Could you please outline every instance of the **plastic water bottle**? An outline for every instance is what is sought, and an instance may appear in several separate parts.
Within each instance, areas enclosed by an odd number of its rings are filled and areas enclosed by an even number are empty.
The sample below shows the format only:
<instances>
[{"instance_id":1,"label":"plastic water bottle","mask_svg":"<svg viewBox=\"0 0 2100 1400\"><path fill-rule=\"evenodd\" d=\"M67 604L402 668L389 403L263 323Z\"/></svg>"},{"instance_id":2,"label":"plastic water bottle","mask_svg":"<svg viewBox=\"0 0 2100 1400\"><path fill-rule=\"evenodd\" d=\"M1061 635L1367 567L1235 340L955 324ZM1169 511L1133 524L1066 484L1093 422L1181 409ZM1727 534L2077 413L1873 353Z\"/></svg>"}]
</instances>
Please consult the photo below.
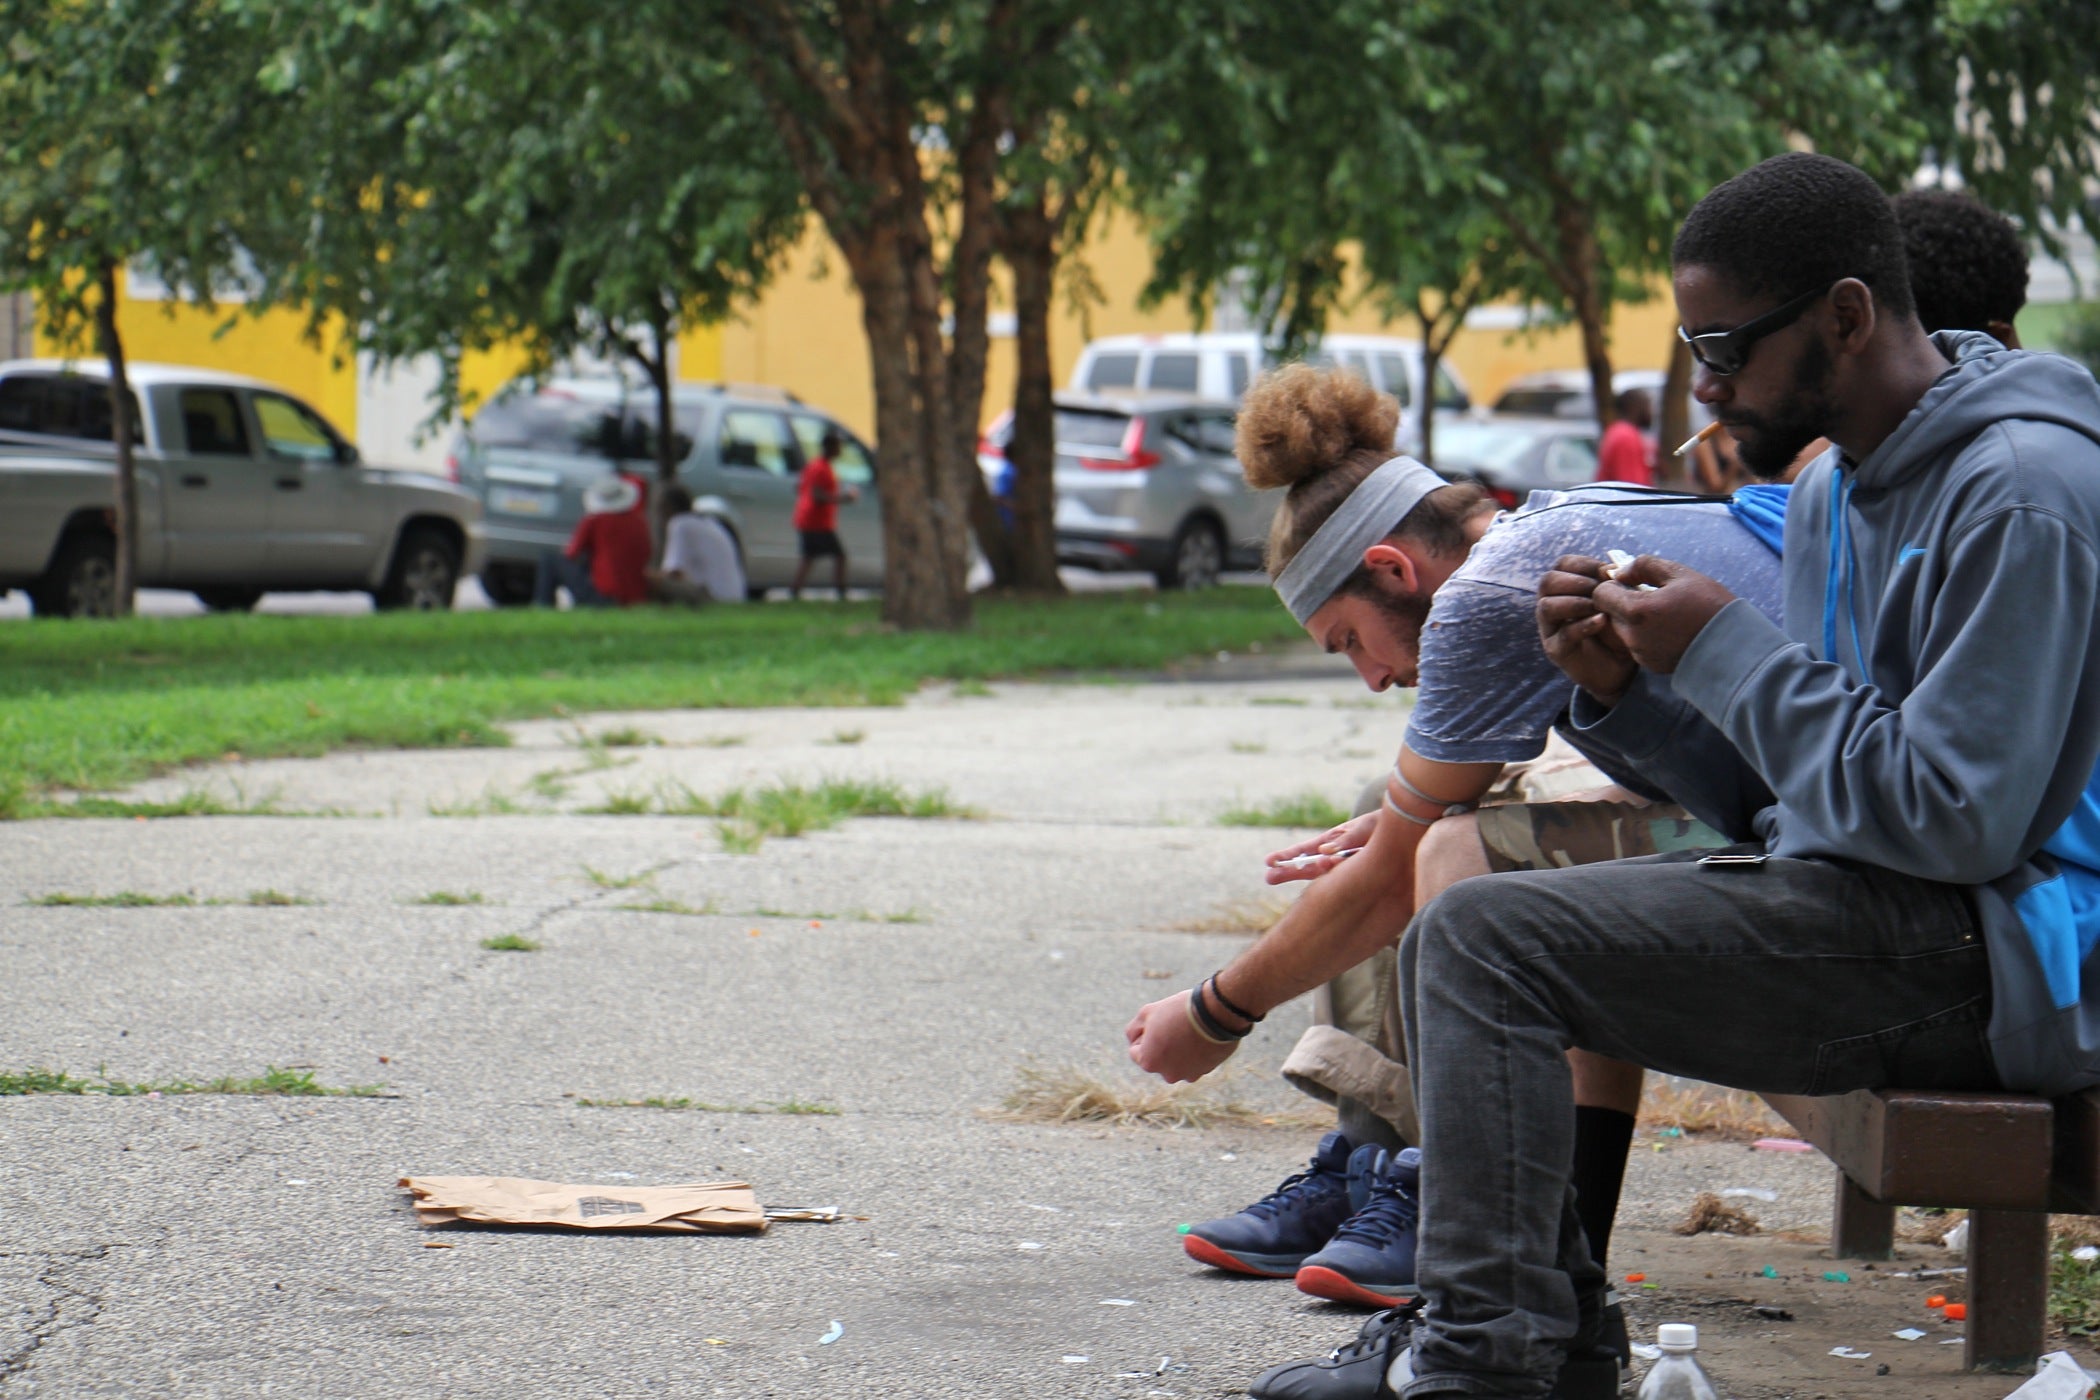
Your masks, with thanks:
<instances>
[{"instance_id":1,"label":"plastic water bottle","mask_svg":"<svg viewBox=\"0 0 2100 1400\"><path fill-rule=\"evenodd\" d=\"M1696 1359L1697 1328L1689 1324L1663 1324L1658 1328L1656 1341L1663 1355L1649 1368L1638 1393L1638 1400L1719 1400L1717 1389Z\"/></svg>"}]
</instances>

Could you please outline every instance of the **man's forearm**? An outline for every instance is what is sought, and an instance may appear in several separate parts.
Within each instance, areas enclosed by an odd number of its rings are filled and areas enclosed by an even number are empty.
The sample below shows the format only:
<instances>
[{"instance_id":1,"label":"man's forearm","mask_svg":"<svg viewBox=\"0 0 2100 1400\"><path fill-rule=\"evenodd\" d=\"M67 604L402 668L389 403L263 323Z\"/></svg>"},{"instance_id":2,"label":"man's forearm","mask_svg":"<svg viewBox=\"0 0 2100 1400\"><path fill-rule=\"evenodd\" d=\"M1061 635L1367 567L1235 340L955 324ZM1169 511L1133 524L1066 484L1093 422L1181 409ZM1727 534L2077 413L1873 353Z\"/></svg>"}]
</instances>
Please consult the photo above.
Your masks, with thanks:
<instances>
[{"instance_id":1,"label":"man's forearm","mask_svg":"<svg viewBox=\"0 0 2100 1400\"><path fill-rule=\"evenodd\" d=\"M1219 986L1235 1004L1260 1015L1337 977L1399 940L1413 913L1413 860L1418 841L1395 840L1388 852L1378 852L1375 838L1371 847L1313 883L1276 925L1219 972Z\"/></svg>"}]
</instances>

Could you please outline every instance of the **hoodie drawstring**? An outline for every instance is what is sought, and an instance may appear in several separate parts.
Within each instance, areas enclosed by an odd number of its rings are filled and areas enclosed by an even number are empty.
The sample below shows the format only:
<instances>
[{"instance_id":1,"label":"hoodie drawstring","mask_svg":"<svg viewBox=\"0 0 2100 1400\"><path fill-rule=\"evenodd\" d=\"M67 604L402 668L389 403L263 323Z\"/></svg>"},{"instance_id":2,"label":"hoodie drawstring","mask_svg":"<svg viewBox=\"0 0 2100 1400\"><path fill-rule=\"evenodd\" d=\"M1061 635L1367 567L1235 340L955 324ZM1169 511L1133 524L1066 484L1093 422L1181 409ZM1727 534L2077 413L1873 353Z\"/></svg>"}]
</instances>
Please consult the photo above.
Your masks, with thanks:
<instances>
[{"instance_id":1,"label":"hoodie drawstring","mask_svg":"<svg viewBox=\"0 0 2100 1400\"><path fill-rule=\"evenodd\" d=\"M1824 659L1838 661L1838 606L1841 576L1845 610L1857 669L1863 678L1866 673L1865 659L1859 636L1853 587L1855 574L1849 539L1849 501L1854 485L1841 466L1832 472L1830 543L1824 618Z\"/></svg>"}]
</instances>

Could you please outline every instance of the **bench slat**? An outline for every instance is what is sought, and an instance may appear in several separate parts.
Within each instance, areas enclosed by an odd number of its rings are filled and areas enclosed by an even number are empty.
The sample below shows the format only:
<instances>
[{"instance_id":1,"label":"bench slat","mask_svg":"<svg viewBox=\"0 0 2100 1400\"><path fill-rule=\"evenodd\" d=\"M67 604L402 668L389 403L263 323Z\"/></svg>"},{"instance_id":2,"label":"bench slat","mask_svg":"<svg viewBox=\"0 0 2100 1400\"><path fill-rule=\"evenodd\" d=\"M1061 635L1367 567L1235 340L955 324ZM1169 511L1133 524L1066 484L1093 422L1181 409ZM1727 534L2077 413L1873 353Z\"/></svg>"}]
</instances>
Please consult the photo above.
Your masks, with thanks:
<instances>
[{"instance_id":1,"label":"bench slat","mask_svg":"<svg viewBox=\"0 0 2100 1400\"><path fill-rule=\"evenodd\" d=\"M2050 1203L2054 1111L2046 1099L2000 1094L1885 1090L1860 1092L1829 1098L1765 1095L1772 1107L1875 1199L1895 1205L1932 1205L2004 1210L2046 1210ZM2100 1103L2095 1103L2091 1128L2100 1138Z\"/></svg>"}]
</instances>

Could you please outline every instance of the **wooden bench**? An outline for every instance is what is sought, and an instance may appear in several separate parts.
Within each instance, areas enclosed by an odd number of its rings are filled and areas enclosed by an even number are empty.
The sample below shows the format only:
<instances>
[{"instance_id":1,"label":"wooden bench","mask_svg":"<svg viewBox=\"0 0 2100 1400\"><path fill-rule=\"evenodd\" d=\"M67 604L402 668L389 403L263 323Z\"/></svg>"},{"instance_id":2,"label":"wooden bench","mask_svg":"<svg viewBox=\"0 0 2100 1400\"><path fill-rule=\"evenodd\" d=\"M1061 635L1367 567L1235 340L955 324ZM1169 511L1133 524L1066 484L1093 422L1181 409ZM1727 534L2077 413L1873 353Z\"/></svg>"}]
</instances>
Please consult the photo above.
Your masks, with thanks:
<instances>
[{"instance_id":1,"label":"wooden bench","mask_svg":"<svg viewBox=\"0 0 2100 1400\"><path fill-rule=\"evenodd\" d=\"M2100 1090L2055 1101L2019 1095L1882 1090L1824 1098L1766 1095L1767 1102L1839 1168L1832 1237L1833 1253L1840 1258L1883 1260L1893 1257L1895 1212L1899 1205L1957 1207L1969 1210L1967 1297L1964 1361L1968 1368L2030 1369L2043 1350L2049 1271L2048 1212L2100 1214Z\"/></svg>"}]
</instances>

